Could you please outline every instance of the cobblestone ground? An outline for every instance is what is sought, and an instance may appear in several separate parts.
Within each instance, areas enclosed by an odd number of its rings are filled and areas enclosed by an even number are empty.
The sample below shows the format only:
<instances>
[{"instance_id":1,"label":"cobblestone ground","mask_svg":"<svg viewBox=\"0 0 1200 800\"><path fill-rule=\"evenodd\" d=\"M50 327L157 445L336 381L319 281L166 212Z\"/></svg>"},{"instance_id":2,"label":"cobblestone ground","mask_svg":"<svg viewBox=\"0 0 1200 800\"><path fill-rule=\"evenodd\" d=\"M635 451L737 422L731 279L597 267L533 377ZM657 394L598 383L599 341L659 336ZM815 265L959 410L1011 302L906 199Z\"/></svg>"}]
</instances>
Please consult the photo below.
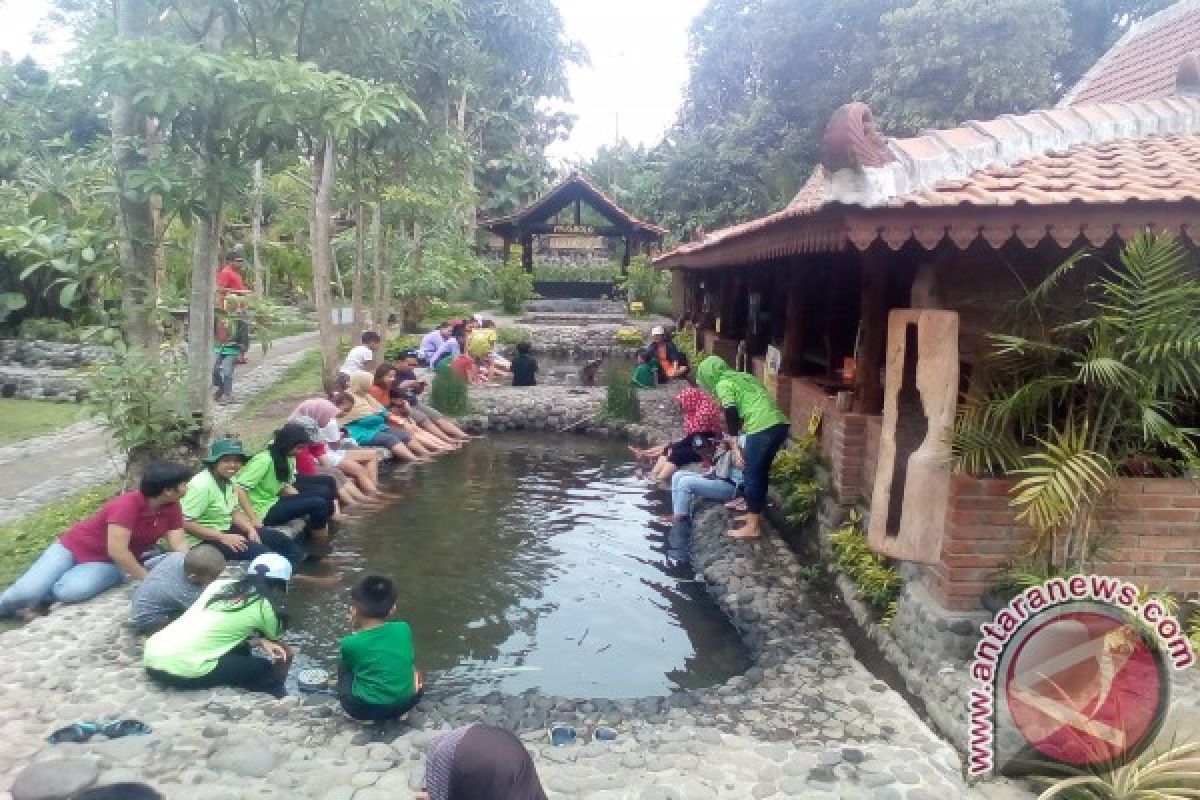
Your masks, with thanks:
<instances>
[{"instance_id":1,"label":"cobblestone ground","mask_svg":"<svg viewBox=\"0 0 1200 800\"><path fill-rule=\"evenodd\" d=\"M962 783L959 755L918 717L900 696L860 665L842 634L809 604L803 572L783 542L772 536L753 544L729 542L722 534L728 521L722 508L708 508L697 516L693 547L696 567L753 652L754 667L716 688L631 700L493 694L475 698L438 696L435 675L430 693L405 721L380 727L348 721L326 695L294 696L278 699L226 689L184 692L163 690L148 682L140 666L140 639L125 625L130 590L115 590L86 605L56 609L50 616L0 636L0 800L62 797L82 786L126 780L147 780L173 800L279 797L351 800L404 798L421 785L425 747L435 732L475 720L508 726L527 742L551 798L633 798L637 800L776 797L911 800L1023 796L1006 786L992 786L984 796ZM153 734L77 744L47 745L45 736L65 724L108 717L136 717L153 727ZM539 395L536 405L571 420L595 407L597 395ZM653 392L643 402L651 429L666 427L672 403L667 392ZM573 725L581 736L576 744L556 748L547 742L546 728L557 723ZM480 404L512 411L520 403L505 391ZM592 741L590 734L601 725L617 730L614 742Z\"/></svg>"},{"instance_id":2,"label":"cobblestone ground","mask_svg":"<svg viewBox=\"0 0 1200 800\"><path fill-rule=\"evenodd\" d=\"M52 434L0 449L0 523L19 519L53 502L118 477L124 471L124 460L93 420L86 420ZM250 364L238 368L235 378L236 403L215 408L214 418L219 423L237 413L243 400L278 381L286 369L296 363L316 342L315 334L307 333L278 340L264 356L258 347L252 347L249 356Z\"/></svg>"}]
</instances>

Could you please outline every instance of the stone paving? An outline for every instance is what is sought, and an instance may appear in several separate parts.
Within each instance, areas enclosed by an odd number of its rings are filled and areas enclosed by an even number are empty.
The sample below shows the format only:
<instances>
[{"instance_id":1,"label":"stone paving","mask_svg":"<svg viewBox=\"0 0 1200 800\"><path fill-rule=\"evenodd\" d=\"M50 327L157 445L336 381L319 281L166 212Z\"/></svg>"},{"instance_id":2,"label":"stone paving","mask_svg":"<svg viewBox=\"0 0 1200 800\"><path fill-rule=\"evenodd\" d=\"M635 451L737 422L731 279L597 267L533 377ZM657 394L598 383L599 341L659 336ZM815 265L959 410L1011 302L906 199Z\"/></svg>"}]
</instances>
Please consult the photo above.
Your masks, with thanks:
<instances>
[{"instance_id":1,"label":"stone paving","mask_svg":"<svg viewBox=\"0 0 1200 800\"><path fill-rule=\"evenodd\" d=\"M327 695L292 696L280 699L227 689L184 692L163 690L148 682L139 664L141 640L125 625L130 590L117 589L86 605L55 609L49 616L0 637L0 800L58 799L85 785L145 779L174 799L289 797L323 800L379 800L406 797L421 784L425 746L437 731L477 719L509 727L528 743L551 798L831 798L934 799L1023 796L1001 785L979 794L962 783L959 755L921 720L899 695L861 666L841 632L809 604L804 572L784 543L773 535L757 543L731 543L721 534L728 522L724 509L711 506L696 516L693 556L714 598L737 627L754 656L751 669L715 688L626 700L490 694L482 697L439 696L434 678L429 694L404 722L369 727L346 719ZM533 420L593 415L603 393L492 390L474 394L488 424L525 417ZM149 736L56 745L45 743L46 734L68 723L107 717L137 717L155 729ZM660 389L642 395L647 422L631 431L597 423L597 432L654 438L671 414L671 393ZM581 736L575 745L551 747L545 730L556 723L573 725ZM618 731L613 742L592 741L590 735L601 724Z\"/></svg>"},{"instance_id":2,"label":"stone paving","mask_svg":"<svg viewBox=\"0 0 1200 800\"><path fill-rule=\"evenodd\" d=\"M124 470L124 460L94 420L85 420L51 434L0 448L0 523L19 519L49 504L120 476ZM238 368L235 378L235 403L214 408L214 419L218 425L236 414L244 400L278 381L286 369L299 361L316 342L315 334L307 333L278 340L264 356L256 346L251 348L249 365Z\"/></svg>"}]
</instances>

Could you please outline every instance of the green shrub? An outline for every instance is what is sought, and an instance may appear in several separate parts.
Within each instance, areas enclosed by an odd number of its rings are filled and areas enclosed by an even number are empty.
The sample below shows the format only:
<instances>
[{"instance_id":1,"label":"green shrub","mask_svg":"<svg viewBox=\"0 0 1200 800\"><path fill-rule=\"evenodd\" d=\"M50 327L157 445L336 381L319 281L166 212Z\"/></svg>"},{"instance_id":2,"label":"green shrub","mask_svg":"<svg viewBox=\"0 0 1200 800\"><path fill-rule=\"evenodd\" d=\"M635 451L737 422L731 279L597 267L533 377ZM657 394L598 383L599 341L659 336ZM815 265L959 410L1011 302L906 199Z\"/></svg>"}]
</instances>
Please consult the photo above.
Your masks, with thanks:
<instances>
[{"instance_id":1,"label":"green shrub","mask_svg":"<svg viewBox=\"0 0 1200 800\"><path fill-rule=\"evenodd\" d=\"M645 342L645 337L639 329L631 327L625 327L619 329L615 332L614 337L617 343L623 346L630 347L641 347Z\"/></svg>"},{"instance_id":2,"label":"green shrub","mask_svg":"<svg viewBox=\"0 0 1200 800\"><path fill-rule=\"evenodd\" d=\"M430 390L430 403L434 408L443 413L452 416L461 416L468 413L470 409L467 383L461 376L447 365L436 370Z\"/></svg>"},{"instance_id":3,"label":"green shrub","mask_svg":"<svg viewBox=\"0 0 1200 800\"><path fill-rule=\"evenodd\" d=\"M677 332L673 339L676 346L694 368L708 355L698 347L698 330L693 326L681 331Z\"/></svg>"},{"instance_id":4,"label":"green shrub","mask_svg":"<svg viewBox=\"0 0 1200 800\"><path fill-rule=\"evenodd\" d=\"M771 482L777 486L783 496L783 511L788 522L793 525L804 525L814 517L822 494L822 488L817 476L818 452L816 439L809 435L792 439L788 447L779 453L772 465L770 474Z\"/></svg>"},{"instance_id":5,"label":"green shrub","mask_svg":"<svg viewBox=\"0 0 1200 800\"><path fill-rule=\"evenodd\" d=\"M514 346L523 342L528 342L532 341L532 334L528 329L516 326L499 326L497 336L497 341L501 344L509 346Z\"/></svg>"},{"instance_id":6,"label":"green shrub","mask_svg":"<svg viewBox=\"0 0 1200 800\"><path fill-rule=\"evenodd\" d=\"M637 388L632 383L632 372L627 366L613 365L607 372L607 390L605 403L602 412L604 416L612 419L636 422L641 420L641 411Z\"/></svg>"},{"instance_id":7,"label":"green shrub","mask_svg":"<svg viewBox=\"0 0 1200 800\"><path fill-rule=\"evenodd\" d=\"M642 255L632 259L626 275L621 277L618 282L630 302L641 302L647 311L657 313L670 312L670 275L668 271L655 269L651 264L648 256Z\"/></svg>"},{"instance_id":8,"label":"green shrub","mask_svg":"<svg viewBox=\"0 0 1200 800\"><path fill-rule=\"evenodd\" d=\"M37 340L66 343L78 343L81 338L81 331L64 320L45 318L31 318L20 322L19 333L20 338L28 340Z\"/></svg>"},{"instance_id":9,"label":"green shrub","mask_svg":"<svg viewBox=\"0 0 1200 800\"><path fill-rule=\"evenodd\" d=\"M524 268L522 261L522 248L514 247L510 257L498 274L496 284L499 302L506 313L513 314L522 312L524 303L536 296L533 287L533 278Z\"/></svg>"},{"instance_id":10,"label":"green shrub","mask_svg":"<svg viewBox=\"0 0 1200 800\"><path fill-rule=\"evenodd\" d=\"M388 362L392 362L406 351L415 350L419 349L422 337L422 334L403 334L386 340L383 348L384 356Z\"/></svg>"},{"instance_id":11,"label":"green shrub","mask_svg":"<svg viewBox=\"0 0 1200 800\"><path fill-rule=\"evenodd\" d=\"M886 559L870 549L865 532L862 528L862 515L856 511L852 511L847 523L830 535L835 568L848 576L857 586L864 600L878 613L887 617L894 617L895 611L894 606L903 587L903 580L900 574Z\"/></svg>"},{"instance_id":12,"label":"green shrub","mask_svg":"<svg viewBox=\"0 0 1200 800\"><path fill-rule=\"evenodd\" d=\"M538 281L564 282L603 283L614 283L620 275L620 266L610 264L606 266L592 267L565 265L540 265L535 267L534 274L534 279Z\"/></svg>"},{"instance_id":13,"label":"green shrub","mask_svg":"<svg viewBox=\"0 0 1200 800\"><path fill-rule=\"evenodd\" d=\"M163 363L136 349L120 355L116 361L101 368L88 381L89 394L86 408L110 432L118 446L134 460L168 455L190 440L199 427L191 412L184 373L180 368Z\"/></svg>"}]
</instances>

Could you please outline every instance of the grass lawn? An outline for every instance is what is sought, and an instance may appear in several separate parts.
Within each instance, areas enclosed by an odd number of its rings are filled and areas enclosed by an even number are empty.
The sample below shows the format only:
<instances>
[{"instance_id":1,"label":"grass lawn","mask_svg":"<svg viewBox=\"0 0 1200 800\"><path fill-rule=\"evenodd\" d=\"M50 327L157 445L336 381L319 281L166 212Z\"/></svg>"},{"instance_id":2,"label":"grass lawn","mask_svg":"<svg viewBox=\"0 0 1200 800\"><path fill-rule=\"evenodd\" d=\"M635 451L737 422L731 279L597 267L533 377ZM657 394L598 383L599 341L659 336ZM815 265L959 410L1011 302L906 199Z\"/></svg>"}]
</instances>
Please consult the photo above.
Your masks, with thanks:
<instances>
[{"instance_id":1,"label":"grass lawn","mask_svg":"<svg viewBox=\"0 0 1200 800\"><path fill-rule=\"evenodd\" d=\"M310 397L323 395L321 354L318 348L306 353L298 362L287 369L276 383L248 399L236 416L214 432L219 436L226 433L239 435L247 451L253 453L266 444L272 432L282 426L291 412L298 403Z\"/></svg>"},{"instance_id":2,"label":"grass lawn","mask_svg":"<svg viewBox=\"0 0 1200 800\"><path fill-rule=\"evenodd\" d=\"M86 415L79 404L61 403L10 398L2 398L0 402L0 419L4 420L4 425L0 427L0 445L6 445L35 436L47 434L79 421Z\"/></svg>"},{"instance_id":3,"label":"grass lawn","mask_svg":"<svg viewBox=\"0 0 1200 800\"><path fill-rule=\"evenodd\" d=\"M105 502L119 492L121 483L113 481L57 502L29 516L17 521L0 525L0 588L6 587L24 572L41 553L47 545L74 523L92 514Z\"/></svg>"}]
</instances>

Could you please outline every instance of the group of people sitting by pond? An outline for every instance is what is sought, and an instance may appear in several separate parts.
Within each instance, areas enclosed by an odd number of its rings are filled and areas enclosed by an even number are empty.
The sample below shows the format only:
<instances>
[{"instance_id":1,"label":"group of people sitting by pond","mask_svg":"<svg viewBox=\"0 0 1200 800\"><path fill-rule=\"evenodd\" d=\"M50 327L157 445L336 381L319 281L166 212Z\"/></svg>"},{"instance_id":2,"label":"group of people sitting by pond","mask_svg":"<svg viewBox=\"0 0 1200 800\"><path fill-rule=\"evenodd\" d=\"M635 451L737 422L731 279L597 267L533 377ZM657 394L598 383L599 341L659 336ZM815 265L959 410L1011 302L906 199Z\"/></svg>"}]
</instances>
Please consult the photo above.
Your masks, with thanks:
<instances>
[{"instance_id":1,"label":"group of people sitting by pond","mask_svg":"<svg viewBox=\"0 0 1200 800\"><path fill-rule=\"evenodd\" d=\"M458 374L470 384L499 385L499 381L511 376L515 377L512 361L504 357L498 349L499 333L494 321L477 314L471 318L457 321L444 321L422 338L420 345L414 356L417 360L435 370L449 368Z\"/></svg>"}]
</instances>

